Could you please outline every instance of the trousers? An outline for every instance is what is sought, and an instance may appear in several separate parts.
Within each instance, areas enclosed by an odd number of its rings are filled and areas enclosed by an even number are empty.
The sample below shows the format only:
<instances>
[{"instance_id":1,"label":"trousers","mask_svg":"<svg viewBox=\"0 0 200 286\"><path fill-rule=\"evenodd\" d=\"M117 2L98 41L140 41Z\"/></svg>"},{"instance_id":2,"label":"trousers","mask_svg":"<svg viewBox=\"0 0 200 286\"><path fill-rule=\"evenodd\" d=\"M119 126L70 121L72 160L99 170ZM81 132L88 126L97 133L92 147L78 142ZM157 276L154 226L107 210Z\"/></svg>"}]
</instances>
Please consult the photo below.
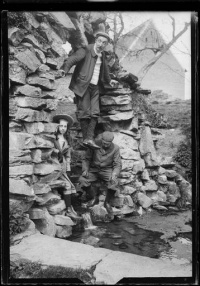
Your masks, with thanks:
<instances>
[{"instance_id":1,"label":"trousers","mask_svg":"<svg viewBox=\"0 0 200 286\"><path fill-rule=\"evenodd\" d=\"M89 85L86 91L82 97L75 95L76 96L77 112L76 112L78 120L79 119L89 119L92 117L98 117L100 113L99 102L99 90L98 85L89 84Z\"/></svg>"}]
</instances>

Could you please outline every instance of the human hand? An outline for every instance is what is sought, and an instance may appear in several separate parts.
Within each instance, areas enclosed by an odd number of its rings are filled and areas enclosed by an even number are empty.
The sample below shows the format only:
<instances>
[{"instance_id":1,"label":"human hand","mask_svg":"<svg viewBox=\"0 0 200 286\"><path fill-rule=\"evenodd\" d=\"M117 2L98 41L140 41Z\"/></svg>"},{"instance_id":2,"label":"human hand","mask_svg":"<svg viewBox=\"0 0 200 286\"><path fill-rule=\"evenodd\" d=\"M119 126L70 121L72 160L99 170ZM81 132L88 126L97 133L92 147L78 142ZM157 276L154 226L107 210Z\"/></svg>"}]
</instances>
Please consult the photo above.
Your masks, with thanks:
<instances>
[{"instance_id":1,"label":"human hand","mask_svg":"<svg viewBox=\"0 0 200 286\"><path fill-rule=\"evenodd\" d=\"M82 176L87 178L88 176L88 171L84 170L86 171L83 171Z\"/></svg>"},{"instance_id":2,"label":"human hand","mask_svg":"<svg viewBox=\"0 0 200 286\"><path fill-rule=\"evenodd\" d=\"M116 87L114 86L118 85L118 81L112 79L110 82L110 84L112 87Z\"/></svg>"}]
</instances>

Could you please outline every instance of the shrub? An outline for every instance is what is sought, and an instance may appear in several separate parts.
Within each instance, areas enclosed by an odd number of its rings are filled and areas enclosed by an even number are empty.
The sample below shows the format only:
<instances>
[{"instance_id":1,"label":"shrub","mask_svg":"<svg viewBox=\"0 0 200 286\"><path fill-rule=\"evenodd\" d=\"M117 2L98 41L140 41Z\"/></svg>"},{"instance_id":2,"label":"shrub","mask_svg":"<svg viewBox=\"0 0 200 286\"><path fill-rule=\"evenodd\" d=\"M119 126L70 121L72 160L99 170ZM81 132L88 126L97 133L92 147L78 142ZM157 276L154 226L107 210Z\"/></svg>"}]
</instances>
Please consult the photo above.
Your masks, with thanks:
<instances>
[{"instance_id":1,"label":"shrub","mask_svg":"<svg viewBox=\"0 0 200 286\"><path fill-rule=\"evenodd\" d=\"M26 229L27 225L27 214L23 213L22 209L16 204L16 205L12 207L12 210L10 210L9 215L9 227L10 235L12 236L22 232Z\"/></svg>"},{"instance_id":2,"label":"shrub","mask_svg":"<svg viewBox=\"0 0 200 286\"><path fill-rule=\"evenodd\" d=\"M24 12L8 12L7 16L7 20L8 26L9 28L14 27L23 28L23 24L26 22L26 18L24 14Z\"/></svg>"}]
</instances>

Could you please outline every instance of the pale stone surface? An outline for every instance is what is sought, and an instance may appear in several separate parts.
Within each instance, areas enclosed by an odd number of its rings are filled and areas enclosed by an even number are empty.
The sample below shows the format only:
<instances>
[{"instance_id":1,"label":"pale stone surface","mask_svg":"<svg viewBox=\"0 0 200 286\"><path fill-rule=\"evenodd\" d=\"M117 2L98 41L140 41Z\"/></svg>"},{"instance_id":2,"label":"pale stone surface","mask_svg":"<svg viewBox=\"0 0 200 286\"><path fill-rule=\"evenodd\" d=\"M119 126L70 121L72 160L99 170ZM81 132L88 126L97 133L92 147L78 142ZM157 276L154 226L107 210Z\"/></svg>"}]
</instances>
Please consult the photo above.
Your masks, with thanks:
<instances>
[{"instance_id":1,"label":"pale stone surface","mask_svg":"<svg viewBox=\"0 0 200 286\"><path fill-rule=\"evenodd\" d=\"M138 202L143 208L147 208L151 206L152 205L152 201L149 197L144 194L140 192L137 194Z\"/></svg>"},{"instance_id":2,"label":"pale stone surface","mask_svg":"<svg viewBox=\"0 0 200 286\"><path fill-rule=\"evenodd\" d=\"M115 197L111 199L110 204L115 207L122 207L124 203L124 198L126 197L122 194L121 194L117 197Z\"/></svg>"},{"instance_id":3,"label":"pale stone surface","mask_svg":"<svg viewBox=\"0 0 200 286\"><path fill-rule=\"evenodd\" d=\"M158 201L161 201L166 202L167 198L166 194L162 191L158 190L157 193L158 197Z\"/></svg>"},{"instance_id":4,"label":"pale stone surface","mask_svg":"<svg viewBox=\"0 0 200 286\"><path fill-rule=\"evenodd\" d=\"M26 133L24 132L9 132L9 146L10 150L17 149L15 150L25 149L29 149L29 148L34 146L33 142L34 138L34 136ZM11 150L11 154L12 156L12 152Z\"/></svg>"},{"instance_id":5,"label":"pale stone surface","mask_svg":"<svg viewBox=\"0 0 200 286\"><path fill-rule=\"evenodd\" d=\"M41 99L28 97L21 96L17 96L15 99L17 103L17 106L24 108L31 108L40 110L47 106L47 103L45 99Z\"/></svg>"},{"instance_id":6,"label":"pale stone surface","mask_svg":"<svg viewBox=\"0 0 200 286\"><path fill-rule=\"evenodd\" d=\"M127 205L123 205L123 206L120 210L122 214L126 215L127 214L133 213L135 210L135 208L133 207L131 207Z\"/></svg>"},{"instance_id":7,"label":"pale stone surface","mask_svg":"<svg viewBox=\"0 0 200 286\"><path fill-rule=\"evenodd\" d=\"M123 134L119 132L114 132L114 138L113 143L116 144L121 148L129 148L135 151L138 151L138 142L133 138L125 134Z\"/></svg>"},{"instance_id":8,"label":"pale stone surface","mask_svg":"<svg viewBox=\"0 0 200 286\"><path fill-rule=\"evenodd\" d=\"M15 165L19 165L19 163L25 164L28 163L32 163L31 154L30 150L25 150L13 149L9 149L9 164Z\"/></svg>"},{"instance_id":9,"label":"pale stone surface","mask_svg":"<svg viewBox=\"0 0 200 286\"><path fill-rule=\"evenodd\" d=\"M12 212L16 207L21 210L23 211L21 212L27 212L32 206L34 202L33 197L26 198L24 195L23 200L19 198L19 195L17 199L15 198L9 198L9 211L11 211ZM14 193L13 195L12 193L12 197L15 197Z\"/></svg>"},{"instance_id":10,"label":"pale stone surface","mask_svg":"<svg viewBox=\"0 0 200 286\"><path fill-rule=\"evenodd\" d=\"M139 147L140 152L142 156L148 153L151 153L152 157L152 159L156 159L156 153L153 142L151 134L151 130L150 127L146 126L142 126L141 131L141 137Z\"/></svg>"},{"instance_id":11,"label":"pale stone surface","mask_svg":"<svg viewBox=\"0 0 200 286\"><path fill-rule=\"evenodd\" d=\"M148 170L146 169L144 169L141 175L141 179L147 181L149 181L150 180Z\"/></svg>"},{"instance_id":12,"label":"pale stone surface","mask_svg":"<svg viewBox=\"0 0 200 286\"><path fill-rule=\"evenodd\" d=\"M41 89L38 87L33 86L26 84L25 85L18 87L20 86L16 86L15 88L14 95L22 95L30 97L34 97L39 98L37 97L41 96Z\"/></svg>"},{"instance_id":13,"label":"pale stone surface","mask_svg":"<svg viewBox=\"0 0 200 286\"><path fill-rule=\"evenodd\" d=\"M33 196L34 198L34 192L33 190L23 179L19 180L11 179L10 177L9 182L9 192L13 194L16 194L28 196Z\"/></svg>"},{"instance_id":14,"label":"pale stone surface","mask_svg":"<svg viewBox=\"0 0 200 286\"><path fill-rule=\"evenodd\" d=\"M36 219L41 219L45 218L46 208L38 207L34 207L30 209L29 208L28 215L29 213L29 218L33 220Z\"/></svg>"},{"instance_id":15,"label":"pale stone surface","mask_svg":"<svg viewBox=\"0 0 200 286\"><path fill-rule=\"evenodd\" d=\"M50 114L44 111L40 111L34 110L27 108L18 108L18 110L15 116L16 121L17 120L20 120L28 122L40 121L45 122L49 122L50 120Z\"/></svg>"},{"instance_id":16,"label":"pale stone surface","mask_svg":"<svg viewBox=\"0 0 200 286\"><path fill-rule=\"evenodd\" d=\"M128 178L120 178L118 179L119 183L120 186L131 183L135 178L135 175L131 174L132 175Z\"/></svg>"},{"instance_id":17,"label":"pale stone surface","mask_svg":"<svg viewBox=\"0 0 200 286\"><path fill-rule=\"evenodd\" d=\"M132 167L133 173L135 173L136 174L140 172L144 172L143 171L145 168L145 164L143 159L142 159L138 161L134 161L133 164L133 169Z\"/></svg>"},{"instance_id":18,"label":"pale stone surface","mask_svg":"<svg viewBox=\"0 0 200 286\"><path fill-rule=\"evenodd\" d=\"M115 121L128 120L132 118L134 116L133 111L127 111L123 112L120 112L116 114L112 115L101 116L103 117L101 118L106 118L107 120L107 118L112 121Z\"/></svg>"},{"instance_id":19,"label":"pale stone surface","mask_svg":"<svg viewBox=\"0 0 200 286\"><path fill-rule=\"evenodd\" d=\"M173 170L166 170L166 172L165 173L168 178L175 178L177 176L177 172Z\"/></svg>"},{"instance_id":20,"label":"pale stone surface","mask_svg":"<svg viewBox=\"0 0 200 286\"><path fill-rule=\"evenodd\" d=\"M53 123L49 122L50 123L36 122L30 122L32 123L27 122L25 123L24 124L25 128L28 133L33 134L38 134L44 132L50 133L54 133L56 131L56 127L59 125L57 123Z\"/></svg>"},{"instance_id":21,"label":"pale stone surface","mask_svg":"<svg viewBox=\"0 0 200 286\"><path fill-rule=\"evenodd\" d=\"M133 92L131 90L127 88L128 89L124 88L122 89L117 89L109 91L106 91L106 95L116 96L123 95L131 94Z\"/></svg>"},{"instance_id":22,"label":"pale stone surface","mask_svg":"<svg viewBox=\"0 0 200 286\"><path fill-rule=\"evenodd\" d=\"M52 215L60 214L62 211L66 209L66 206L64 200L60 200L58 203L50 205L51 206L47 206L48 212Z\"/></svg>"},{"instance_id":23,"label":"pale stone surface","mask_svg":"<svg viewBox=\"0 0 200 286\"><path fill-rule=\"evenodd\" d=\"M54 193L50 191L50 192L47 193L42 195L42 196L39 197L42 199L40 203L38 202L39 205L49 205L53 204L58 203L61 199L59 195L55 195Z\"/></svg>"},{"instance_id":24,"label":"pale stone surface","mask_svg":"<svg viewBox=\"0 0 200 286\"><path fill-rule=\"evenodd\" d=\"M123 95L115 97L109 96L104 95L106 96L100 96L100 101L102 105L122 105L129 104L131 101L131 97L127 95Z\"/></svg>"},{"instance_id":25,"label":"pale stone surface","mask_svg":"<svg viewBox=\"0 0 200 286\"><path fill-rule=\"evenodd\" d=\"M26 35L24 38L24 42L30 43L34 48L38 49L42 49L42 47L37 40L32 34L28 34L30 35Z\"/></svg>"},{"instance_id":26,"label":"pale stone surface","mask_svg":"<svg viewBox=\"0 0 200 286\"><path fill-rule=\"evenodd\" d=\"M132 160L122 160L124 159L121 160L122 164L122 171L127 171L132 170L134 163L134 161Z\"/></svg>"},{"instance_id":27,"label":"pale stone surface","mask_svg":"<svg viewBox=\"0 0 200 286\"><path fill-rule=\"evenodd\" d=\"M130 195L136 192L136 188L135 188L131 186L125 185L124 187L123 185L123 190L120 192L125 195Z\"/></svg>"},{"instance_id":28,"label":"pale stone surface","mask_svg":"<svg viewBox=\"0 0 200 286\"><path fill-rule=\"evenodd\" d=\"M31 164L22 164L24 165L10 166L9 169L9 176L11 177L15 177L19 176L21 177L28 176L33 174L33 165Z\"/></svg>"},{"instance_id":29,"label":"pale stone surface","mask_svg":"<svg viewBox=\"0 0 200 286\"><path fill-rule=\"evenodd\" d=\"M129 130L132 131L137 132L138 130L138 118L137 117L133 117L131 123L129 127Z\"/></svg>"},{"instance_id":30,"label":"pale stone surface","mask_svg":"<svg viewBox=\"0 0 200 286\"><path fill-rule=\"evenodd\" d=\"M47 193L51 191L51 189L48 184L43 184L35 183L37 184L33 184L33 188L34 192L36 195L41 194L43 194Z\"/></svg>"},{"instance_id":31,"label":"pale stone surface","mask_svg":"<svg viewBox=\"0 0 200 286\"><path fill-rule=\"evenodd\" d=\"M130 195L126 195L124 198L124 204L130 206L128 207L133 207L134 205L133 201Z\"/></svg>"},{"instance_id":32,"label":"pale stone surface","mask_svg":"<svg viewBox=\"0 0 200 286\"><path fill-rule=\"evenodd\" d=\"M34 165L34 174L39 175L47 175L51 173L56 170L61 171L61 166L57 164L40 163L39 163Z\"/></svg>"},{"instance_id":33,"label":"pale stone surface","mask_svg":"<svg viewBox=\"0 0 200 286\"><path fill-rule=\"evenodd\" d=\"M159 162L162 167L165 168L170 168L175 166L175 162L173 162L173 158L169 156L165 157L160 156L162 157L159 158L160 162Z\"/></svg>"},{"instance_id":34,"label":"pale stone surface","mask_svg":"<svg viewBox=\"0 0 200 286\"><path fill-rule=\"evenodd\" d=\"M140 154L140 153L131 149L127 147L128 148L120 148L120 152L121 158L129 160L139 160L141 159Z\"/></svg>"},{"instance_id":35,"label":"pale stone surface","mask_svg":"<svg viewBox=\"0 0 200 286\"><path fill-rule=\"evenodd\" d=\"M26 74L25 70L21 67L18 66L20 65L16 62L12 63L9 62L9 80L10 78L11 82L13 82L17 84L25 84L26 82Z\"/></svg>"},{"instance_id":36,"label":"pale stone surface","mask_svg":"<svg viewBox=\"0 0 200 286\"><path fill-rule=\"evenodd\" d=\"M67 225L64 226L56 225L56 237L61 238L66 238L71 236L72 234L72 227L70 226L65 226Z\"/></svg>"},{"instance_id":37,"label":"pale stone surface","mask_svg":"<svg viewBox=\"0 0 200 286\"><path fill-rule=\"evenodd\" d=\"M18 46L23 39L24 38L24 34L21 29L20 29L16 27L11 27L13 28L9 28L8 31L8 40L12 45L17 46Z\"/></svg>"},{"instance_id":38,"label":"pale stone surface","mask_svg":"<svg viewBox=\"0 0 200 286\"><path fill-rule=\"evenodd\" d=\"M143 156L145 163L145 164L147 168L150 167L148 168L154 167L158 167L159 165L159 160L158 162L157 157L152 155L152 153L148 152L150 153L148 153L144 155Z\"/></svg>"},{"instance_id":39,"label":"pale stone surface","mask_svg":"<svg viewBox=\"0 0 200 286\"><path fill-rule=\"evenodd\" d=\"M32 52L28 49L24 50L26 51L20 52L16 55L15 56L16 58L26 66L28 67L28 68L31 72L35 72L37 68L41 65L41 63L34 53Z\"/></svg>"},{"instance_id":40,"label":"pale stone surface","mask_svg":"<svg viewBox=\"0 0 200 286\"><path fill-rule=\"evenodd\" d=\"M9 121L9 131L16 132L23 132L24 131L24 127L22 123L17 122L13 121Z\"/></svg>"},{"instance_id":41,"label":"pale stone surface","mask_svg":"<svg viewBox=\"0 0 200 286\"><path fill-rule=\"evenodd\" d=\"M146 188L146 190L151 191L157 191L158 187L155 181L154 180L150 180L146 182L144 183L146 184L144 184Z\"/></svg>"},{"instance_id":42,"label":"pale stone surface","mask_svg":"<svg viewBox=\"0 0 200 286\"><path fill-rule=\"evenodd\" d=\"M44 78L40 78L40 77L36 75L31 75L33 76L30 76L26 78L26 82L31 85L39 87L42 89L47 90L55 90L56 88L55 81Z\"/></svg>"},{"instance_id":43,"label":"pale stone surface","mask_svg":"<svg viewBox=\"0 0 200 286\"><path fill-rule=\"evenodd\" d=\"M62 226L71 226L75 225L75 224L70 217L61 215L56 215L55 214L54 219L55 224Z\"/></svg>"}]
</instances>

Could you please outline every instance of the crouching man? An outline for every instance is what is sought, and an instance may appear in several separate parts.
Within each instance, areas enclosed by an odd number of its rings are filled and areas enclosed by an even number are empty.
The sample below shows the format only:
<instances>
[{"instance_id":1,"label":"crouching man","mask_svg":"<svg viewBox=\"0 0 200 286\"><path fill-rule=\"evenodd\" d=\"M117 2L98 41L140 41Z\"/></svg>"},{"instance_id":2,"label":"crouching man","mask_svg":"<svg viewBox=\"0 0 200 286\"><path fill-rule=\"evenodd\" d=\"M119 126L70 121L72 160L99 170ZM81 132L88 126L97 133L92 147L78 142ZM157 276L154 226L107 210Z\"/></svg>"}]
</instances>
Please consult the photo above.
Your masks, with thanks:
<instances>
[{"instance_id":1,"label":"crouching man","mask_svg":"<svg viewBox=\"0 0 200 286\"><path fill-rule=\"evenodd\" d=\"M113 185L116 186L118 185L118 178L121 168L121 159L120 155L119 146L113 143L114 136L112 132L105 131L105 132L101 134L99 140L96 139L96 144L100 145L100 149L93 150L91 149L87 149L85 158L82 162L82 169L83 173L79 180L82 188L91 194L92 200L86 205L89 207L93 206L99 202L98 195L99 195L98 191L94 188L93 183L99 179L104 181L106 186L107 186L105 202L104 205L110 213L112 209L109 203L113 193L112 188Z\"/></svg>"}]
</instances>

